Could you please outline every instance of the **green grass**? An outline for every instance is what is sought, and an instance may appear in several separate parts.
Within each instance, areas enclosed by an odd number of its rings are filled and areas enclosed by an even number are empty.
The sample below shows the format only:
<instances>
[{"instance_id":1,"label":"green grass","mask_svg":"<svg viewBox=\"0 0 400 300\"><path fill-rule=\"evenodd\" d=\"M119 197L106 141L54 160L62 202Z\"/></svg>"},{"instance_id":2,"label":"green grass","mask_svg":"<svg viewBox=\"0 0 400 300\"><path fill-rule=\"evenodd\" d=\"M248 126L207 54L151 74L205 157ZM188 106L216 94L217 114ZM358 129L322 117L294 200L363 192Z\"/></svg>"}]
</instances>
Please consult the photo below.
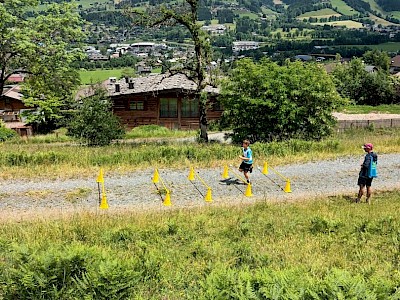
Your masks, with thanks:
<instances>
[{"instance_id":1,"label":"green grass","mask_svg":"<svg viewBox=\"0 0 400 300\"><path fill-rule=\"evenodd\" d=\"M390 15L391 15L396 18L400 20L400 11L392 11L387 14Z\"/></svg>"},{"instance_id":2,"label":"green grass","mask_svg":"<svg viewBox=\"0 0 400 300\"><path fill-rule=\"evenodd\" d=\"M345 20L347 21L337 21L333 22L317 23L312 23L315 25L325 25L325 24L333 26L344 26L350 29L353 28L363 28L362 23L350 20Z\"/></svg>"},{"instance_id":3,"label":"green grass","mask_svg":"<svg viewBox=\"0 0 400 300\"><path fill-rule=\"evenodd\" d=\"M363 48L365 47L369 48L373 50L378 50L390 52L397 52L400 48L400 42L387 42L389 43L384 43L376 45L347 45L345 46L352 47L356 47Z\"/></svg>"},{"instance_id":4,"label":"green grass","mask_svg":"<svg viewBox=\"0 0 400 300\"><path fill-rule=\"evenodd\" d=\"M161 138L159 137L166 138L174 138L191 137L195 137L197 133L196 131L171 130L165 127L154 125L143 125L145 126L134 127L131 131L127 132L125 138L129 139L138 138Z\"/></svg>"},{"instance_id":5,"label":"green grass","mask_svg":"<svg viewBox=\"0 0 400 300\"><path fill-rule=\"evenodd\" d=\"M163 210L159 212L126 212L122 214L97 213L93 214L78 214L59 220L6 223L0 227L0 248L2 252L0 263L0 295L6 299L259 299L398 299L400 241L400 191L374 194L372 205L350 203L348 196L338 196L294 203L258 203L253 205L230 207L208 207L186 210Z\"/></svg>"},{"instance_id":6,"label":"green grass","mask_svg":"<svg viewBox=\"0 0 400 300\"><path fill-rule=\"evenodd\" d=\"M400 114L400 105L381 105L377 106L359 105L350 105L345 107L344 107L342 111L346 113L353 114L359 114L378 113L399 114Z\"/></svg>"},{"instance_id":7,"label":"green grass","mask_svg":"<svg viewBox=\"0 0 400 300\"><path fill-rule=\"evenodd\" d=\"M342 0L331 0L332 7L336 7L339 12L344 15L352 15L358 13L358 12L348 5Z\"/></svg>"},{"instance_id":8,"label":"green grass","mask_svg":"<svg viewBox=\"0 0 400 300\"><path fill-rule=\"evenodd\" d=\"M362 0L365 2L369 3L371 8L372 8L372 10L380 12L382 15L386 15L386 12L377 4L375 0Z\"/></svg>"},{"instance_id":9,"label":"green grass","mask_svg":"<svg viewBox=\"0 0 400 300\"><path fill-rule=\"evenodd\" d=\"M244 17L249 17L251 19L255 20L260 18L261 17L257 14L251 12L240 10L233 10L234 14L238 14L241 18Z\"/></svg>"},{"instance_id":10,"label":"green grass","mask_svg":"<svg viewBox=\"0 0 400 300\"><path fill-rule=\"evenodd\" d=\"M211 143L200 146L193 142L179 142L166 138L161 141L152 141L150 133L144 142L133 141L117 143L109 146L90 148L71 142L59 142L46 144L36 141L27 140L9 141L0 144L0 158L1 178L35 178L39 177L54 178L65 178L90 177L97 173L99 167L103 167L109 172L125 173L140 169L151 168L156 165L160 167L174 167L185 168L190 166L199 167L211 167L218 168L222 165L236 163L239 149L237 145ZM370 129L356 130L349 133L337 133L326 139L318 142L295 140L283 142L257 143L252 145L254 156L258 158L256 164L260 165L267 160L272 165L278 165L322 159L329 159L347 155L359 155L359 147L367 140L377 145L380 153L398 153L400 149L400 129ZM141 136L145 136L146 130L142 130Z\"/></svg>"},{"instance_id":11,"label":"green grass","mask_svg":"<svg viewBox=\"0 0 400 300\"><path fill-rule=\"evenodd\" d=\"M325 8L323 9L314 11L310 11L300 15L298 18L304 18L315 17L320 18L325 17L336 16L340 16L340 14L329 8Z\"/></svg>"},{"instance_id":12,"label":"green grass","mask_svg":"<svg viewBox=\"0 0 400 300\"><path fill-rule=\"evenodd\" d=\"M120 78L122 73L126 68L117 68L115 69L107 69L87 70L83 70L79 71L79 73L81 80L81 84L83 85L87 85L93 83L97 83L102 82L106 80L110 77L115 77ZM161 73L161 67L157 68L152 69L152 73Z\"/></svg>"},{"instance_id":13,"label":"green grass","mask_svg":"<svg viewBox=\"0 0 400 300\"><path fill-rule=\"evenodd\" d=\"M81 80L81 84L84 85L95 83L102 82L110 77L117 77L117 78L121 77L122 71L125 69L123 68L119 69L114 69L106 70L100 69L96 70L84 71L79 71L79 73Z\"/></svg>"}]
</instances>

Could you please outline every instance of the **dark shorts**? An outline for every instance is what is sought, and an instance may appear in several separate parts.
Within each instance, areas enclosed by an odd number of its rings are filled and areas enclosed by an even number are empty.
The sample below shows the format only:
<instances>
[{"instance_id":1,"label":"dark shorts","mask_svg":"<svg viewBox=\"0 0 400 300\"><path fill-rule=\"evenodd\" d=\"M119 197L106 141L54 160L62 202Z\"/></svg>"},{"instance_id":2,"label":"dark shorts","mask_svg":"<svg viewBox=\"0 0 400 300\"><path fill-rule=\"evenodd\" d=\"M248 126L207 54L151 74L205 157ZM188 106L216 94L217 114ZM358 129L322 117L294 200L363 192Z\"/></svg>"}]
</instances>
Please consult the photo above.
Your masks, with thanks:
<instances>
[{"instance_id":1,"label":"dark shorts","mask_svg":"<svg viewBox=\"0 0 400 300\"><path fill-rule=\"evenodd\" d=\"M243 170L244 172L248 172L250 171L251 173L252 168L252 164L248 164L244 162L242 162L239 168L239 170Z\"/></svg>"},{"instance_id":2,"label":"dark shorts","mask_svg":"<svg viewBox=\"0 0 400 300\"><path fill-rule=\"evenodd\" d=\"M372 183L372 179L374 178L362 177L364 176L359 176L358 181L357 185L358 184L360 186L365 186L370 187Z\"/></svg>"}]
</instances>

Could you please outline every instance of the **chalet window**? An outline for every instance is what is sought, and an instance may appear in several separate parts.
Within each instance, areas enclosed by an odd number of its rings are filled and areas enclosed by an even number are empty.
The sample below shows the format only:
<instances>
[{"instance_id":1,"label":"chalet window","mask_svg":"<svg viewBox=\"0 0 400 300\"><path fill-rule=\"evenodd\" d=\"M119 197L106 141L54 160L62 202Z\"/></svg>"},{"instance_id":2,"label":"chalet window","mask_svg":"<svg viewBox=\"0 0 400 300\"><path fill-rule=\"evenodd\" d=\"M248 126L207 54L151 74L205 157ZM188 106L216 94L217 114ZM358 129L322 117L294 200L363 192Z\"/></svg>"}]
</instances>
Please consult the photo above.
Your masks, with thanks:
<instances>
[{"instance_id":1,"label":"chalet window","mask_svg":"<svg viewBox=\"0 0 400 300\"><path fill-rule=\"evenodd\" d=\"M178 102L176 98L161 98L160 101L160 117L163 118L176 118L178 115L178 106L177 104Z\"/></svg>"},{"instance_id":2,"label":"chalet window","mask_svg":"<svg viewBox=\"0 0 400 300\"><path fill-rule=\"evenodd\" d=\"M199 101L197 100L192 100L184 99L182 100L181 115L183 117L198 117L199 115Z\"/></svg>"},{"instance_id":3,"label":"chalet window","mask_svg":"<svg viewBox=\"0 0 400 300\"><path fill-rule=\"evenodd\" d=\"M222 105L221 105L220 101L216 100L215 100L212 105L213 110L216 111L222 111L223 109Z\"/></svg>"},{"instance_id":4,"label":"chalet window","mask_svg":"<svg viewBox=\"0 0 400 300\"><path fill-rule=\"evenodd\" d=\"M130 110L144 110L144 101L130 101Z\"/></svg>"}]
</instances>

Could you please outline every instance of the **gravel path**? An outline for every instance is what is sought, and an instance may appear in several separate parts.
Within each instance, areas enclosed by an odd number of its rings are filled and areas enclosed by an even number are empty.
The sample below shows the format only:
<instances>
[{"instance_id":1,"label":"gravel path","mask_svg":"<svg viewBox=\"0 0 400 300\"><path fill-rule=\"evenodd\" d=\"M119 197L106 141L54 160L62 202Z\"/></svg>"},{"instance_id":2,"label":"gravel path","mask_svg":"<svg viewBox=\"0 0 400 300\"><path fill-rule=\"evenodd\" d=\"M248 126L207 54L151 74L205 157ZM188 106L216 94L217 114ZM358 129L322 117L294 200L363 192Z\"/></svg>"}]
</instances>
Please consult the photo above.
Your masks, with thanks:
<instances>
[{"instance_id":1,"label":"gravel path","mask_svg":"<svg viewBox=\"0 0 400 300\"><path fill-rule=\"evenodd\" d=\"M251 173L253 198L244 196L246 186L241 181L235 180L236 166L229 170L230 179L226 180L222 178L223 166L215 169L196 169L195 171L212 189L212 203L204 202L204 197L207 190L198 178L193 182L188 180L189 170L175 170L159 169L159 175L171 191L171 207L162 206L162 199L152 181L154 170L147 170L119 176L105 174L105 186L109 208L108 212L146 210L167 210L174 208L198 207L207 205L248 204L258 201L290 201L321 196L350 195L355 197L357 190L356 184L359 168L363 155L356 157L344 157L339 159L313 162L283 166L274 168L277 172L290 179L291 194L283 192L286 182L270 168L267 177L261 173L262 164ZM0 182L0 220L22 220L32 218L60 217L75 212L98 211L98 190L96 178L88 179L51 180L13 180ZM389 190L400 189L400 154L381 154L379 158L378 170L379 176L373 183L373 189L378 190ZM161 182L156 187L162 188Z\"/></svg>"}]
</instances>

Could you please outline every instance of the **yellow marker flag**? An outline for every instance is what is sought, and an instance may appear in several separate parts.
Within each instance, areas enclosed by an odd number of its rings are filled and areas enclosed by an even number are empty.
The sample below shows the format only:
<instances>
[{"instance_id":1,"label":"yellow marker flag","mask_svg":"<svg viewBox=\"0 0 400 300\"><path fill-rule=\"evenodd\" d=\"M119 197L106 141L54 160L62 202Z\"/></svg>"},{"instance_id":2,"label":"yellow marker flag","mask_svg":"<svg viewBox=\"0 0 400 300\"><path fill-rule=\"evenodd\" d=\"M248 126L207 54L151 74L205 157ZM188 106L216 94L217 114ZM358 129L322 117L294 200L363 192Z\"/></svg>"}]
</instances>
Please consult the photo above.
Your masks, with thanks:
<instances>
[{"instance_id":1,"label":"yellow marker flag","mask_svg":"<svg viewBox=\"0 0 400 300\"><path fill-rule=\"evenodd\" d=\"M102 168L101 168L98 176L96 182L100 183L104 183L103 170Z\"/></svg>"}]
</instances>

